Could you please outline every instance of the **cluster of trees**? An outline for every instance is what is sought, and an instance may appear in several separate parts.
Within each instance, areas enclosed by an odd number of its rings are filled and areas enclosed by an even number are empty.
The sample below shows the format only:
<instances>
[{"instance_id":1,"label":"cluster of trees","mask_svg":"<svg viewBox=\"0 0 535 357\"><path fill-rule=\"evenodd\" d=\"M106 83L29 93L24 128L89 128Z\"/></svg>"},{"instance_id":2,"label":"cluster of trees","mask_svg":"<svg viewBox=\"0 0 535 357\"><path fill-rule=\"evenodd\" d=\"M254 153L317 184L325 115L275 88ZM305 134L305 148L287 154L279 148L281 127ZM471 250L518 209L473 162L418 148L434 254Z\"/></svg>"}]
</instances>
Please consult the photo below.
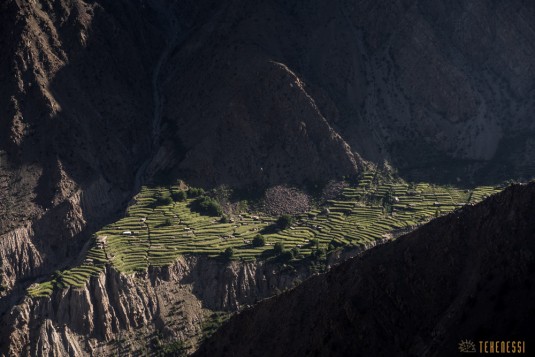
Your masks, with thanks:
<instances>
[{"instance_id":1,"label":"cluster of trees","mask_svg":"<svg viewBox=\"0 0 535 357\"><path fill-rule=\"evenodd\" d=\"M201 188L190 188L187 190L183 190L161 191L156 194L155 201L153 205L155 207L169 205L175 202L182 202L189 198L196 198L196 200L192 203L191 208L199 213L214 216L223 216L223 211L218 201L206 195L205 191Z\"/></svg>"},{"instance_id":2,"label":"cluster of trees","mask_svg":"<svg viewBox=\"0 0 535 357\"><path fill-rule=\"evenodd\" d=\"M295 258L302 257L301 251L296 246L291 249L286 249L283 242L276 242L273 247L273 255L277 256L284 260L290 260ZM309 244L310 247L314 247L311 256L314 260L321 260L326 258L327 254L327 249L319 247L319 239L312 239ZM266 242L266 238L262 234L257 234L252 241L253 246L260 247L265 246ZM221 257L227 260L231 260L235 253L234 248L230 247L225 249L226 250L221 253ZM335 250L336 244L331 242L329 246L329 250Z\"/></svg>"},{"instance_id":3,"label":"cluster of trees","mask_svg":"<svg viewBox=\"0 0 535 357\"><path fill-rule=\"evenodd\" d=\"M169 191L161 191L156 194L155 199L154 206L162 206L171 204L174 202L180 202L184 201L188 198L195 198L200 197L205 195L205 191L201 188L191 188L187 190L176 189Z\"/></svg>"},{"instance_id":4,"label":"cluster of trees","mask_svg":"<svg viewBox=\"0 0 535 357\"><path fill-rule=\"evenodd\" d=\"M213 216L220 216L224 213L218 201L210 197L206 196L201 196L195 200L192 205L193 209L202 214Z\"/></svg>"},{"instance_id":5,"label":"cluster of trees","mask_svg":"<svg viewBox=\"0 0 535 357\"><path fill-rule=\"evenodd\" d=\"M187 196L190 198L194 198L199 197L205 195L205 193L204 189L200 188L196 188L190 187L187 192Z\"/></svg>"},{"instance_id":6,"label":"cluster of trees","mask_svg":"<svg viewBox=\"0 0 535 357\"><path fill-rule=\"evenodd\" d=\"M187 199L188 195L186 191L182 190L177 190L172 192L172 198L175 202L179 202L184 201Z\"/></svg>"},{"instance_id":7,"label":"cluster of trees","mask_svg":"<svg viewBox=\"0 0 535 357\"><path fill-rule=\"evenodd\" d=\"M184 201L188 198L196 198L205 195L205 191L201 188L194 188L192 187L187 190L173 190L171 194L172 199L176 202L179 202Z\"/></svg>"},{"instance_id":8,"label":"cluster of trees","mask_svg":"<svg viewBox=\"0 0 535 357\"><path fill-rule=\"evenodd\" d=\"M169 191L165 191L161 192L161 191L157 193L155 199L157 200L154 202L154 206L161 206L168 205L173 203L173 200Z\"/></svg>"},{"instance_id":9,"label":"cluster of trees","mask_svg":"<svg viewBox=\"0 0 535 357\"><path fill-rule=\"evenodd\" d=\"M286 249L283 242L276 242L274 246L273 250L275 254L284 260L290 260L298 257L301 256L301 253L299 249L300 248L294 247L291 249Z\"/></svg>"}]
</instances>

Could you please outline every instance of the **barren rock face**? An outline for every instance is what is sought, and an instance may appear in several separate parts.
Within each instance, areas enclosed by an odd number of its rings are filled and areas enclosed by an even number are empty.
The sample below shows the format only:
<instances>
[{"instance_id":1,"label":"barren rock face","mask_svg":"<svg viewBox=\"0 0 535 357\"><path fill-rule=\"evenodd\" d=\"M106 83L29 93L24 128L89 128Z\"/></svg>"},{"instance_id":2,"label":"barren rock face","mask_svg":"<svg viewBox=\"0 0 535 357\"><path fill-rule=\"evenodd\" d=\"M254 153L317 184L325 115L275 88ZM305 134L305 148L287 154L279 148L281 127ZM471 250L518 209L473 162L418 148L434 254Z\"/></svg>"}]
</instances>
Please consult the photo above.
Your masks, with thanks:
<instances>
[{"instance_id":1,"label":"barren rock face","mask_svg":"<svg viewBox=\"0 0 535 357\"><path fill-rule=\"evenodd\" d=\"M124 275L111 268L90 279L82 288L72 288L56 291L51 297L32 299L27 297L1 318L3 329L0 338L0 355L9 356L18 354L25 355L82 356L111 355L117 351L116 339L124 339L123 344L129 346L130 351L146 349L150 334L157 333L167 341L188 341L192 349L202 334L201 328L206 319L205 309L234 312L285 289L291 288L311 274L305 269L294 271L282 271L280 266L263 262L225 263L203 257L180 258L173 266L153 269L147 273Z\"/></svg>"},{"instance_id":2,"label":"barren rock face","mask_svg":"<svg viewBox=\"0 0 535 357\"><path fill-rule=\"evenodd\" d=\"M162 91L167 101L162 109L162 120L169 128L167 147L179 147L175 157L165 163L185 176L203 183L272 184L358 173L359 157L379 163L387 160L409 177L431 179L438 168L447 181L461 175L463 180L504 179L503 164L518 177L532 175L532 164L518 159L518 153L529 152L532 133L534 47L531 41L535 11L532 4L520 1L504 4L476 1L460 4L433 2L340 1L333 3L318 1L303 3L272 1L261 5L238 2L230 6L221 6L202 18L207 21L191 29L170 56ZM305 156L309 165L300 165Z\"/></svg>"},{"instance_id":3,"label":"barren rock face","mask_svg":"<svg viewBox=\"0 0 535 357\"><path fill-rule=\"evenodd\" d=\"M2 53L0 57L0 71L3 76L0 87L0 236L5 267L2 278L10 285L18 278L28 277L64 264L77 253L84 240L75 238L83 234L87 224L94 227L116 214L131 193L138 162L147 156L150 138L138 129L150 125L152 99L150 73L144 69L152 66L154 53L161 45L157 31L147 16L142 16L141 3L105 5L80 1L7 1L0 4ZM34 246L30 251L16 253L9 241L15 229L28 238L27 247ZM35 256L28 266L18 257ZM13 271L26 272L13 274L7 273Z\"/></svg>"},{"instance_id":4,"label":"barren rock face","mask_svg":"<svg viewBox=\"0 0 535 357\"><path fill-rule=\"evenodd\" d=\"M343 139L329 124L300 78L285 65L263 56L235 58L237 70L224 71L218 80L185 78L193 84L169 99L173 102L166 108L170 120L176 120L178 129L176 135L183 138L182 143L188 150L184 159L179 166L194 180L202 180L208 184L225 183L232 185L245 185L249 184L270 185L287 182L301 183L305 180L317 180L359 173L358 162ZM200 58L208 59L193 67L199 69L191 73L202 73L204 66L209 66L210 59L217 58L219 54L207 55L199 54ZM196 97L206 104L199 107Z\"/></svg>"},{"instance_id":5,"label":"barren rock face","mask_svg":"<svg viewBox=\"0 0 535 357\"><path fill-rule=\"evenodd\" d=\"M262 200L262 209L266 212L274 216L284 214L297 214L306 212L311 209L311 199L307 194L294 188L283 186L276 186L267 190Z\"/></svg>"},{"instance_id":6,"label":"barren rock face","mask_svg":"<svg viewBox=\"0 0 535 357\"><path fill-rule=\"evenodd\" d=\"M0 88L0 190L3 198L0 203L0 235L25 226L32 232L46 261L62 261L84 244L71 238L85 234L87 223L97 226L117 214L140 184L163 173L185 178L196 184L219 184L267 186L278 183L300 183L305 180L321 180L356 174L359 170L360 161L319 108L302 79L285 64L264 53L257 55L246 46L247 54L239 52L239 57L227 55L223 42L212 48L213 35L222 36L233 28L219 28L221 18L232 20L241 13L207 1L199 3L163 1L106 2L62 1L19 2L13 0L2 3L2 29L0 39L4 49L0 61L2 80ZM107 194L109 202L105 207L92 205L91 194ZM86 205L81 207L79 197L86 197Z\"/></svg>"}]
</instances>

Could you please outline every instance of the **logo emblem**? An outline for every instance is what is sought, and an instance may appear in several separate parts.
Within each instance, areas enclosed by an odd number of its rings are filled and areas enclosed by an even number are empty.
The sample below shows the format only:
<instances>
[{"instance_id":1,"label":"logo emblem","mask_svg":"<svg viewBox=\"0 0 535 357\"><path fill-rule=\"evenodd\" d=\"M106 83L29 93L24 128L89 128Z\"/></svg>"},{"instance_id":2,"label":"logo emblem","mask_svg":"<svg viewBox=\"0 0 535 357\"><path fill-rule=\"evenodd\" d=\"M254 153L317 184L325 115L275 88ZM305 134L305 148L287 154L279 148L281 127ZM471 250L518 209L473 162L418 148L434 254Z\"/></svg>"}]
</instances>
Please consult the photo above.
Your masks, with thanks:
<instances>
[{"instance_id":1,"label":"logo emblem","mask_svg":"<svg viewBox=\"0 0 535 357\"><path fill-rule=\"evenodd\" d=\"M463 353L476 353L476 349L475 344L473 341L467 340L463 340L459 343L458 347L460 352Z\"/></svg>"}]
</instances>

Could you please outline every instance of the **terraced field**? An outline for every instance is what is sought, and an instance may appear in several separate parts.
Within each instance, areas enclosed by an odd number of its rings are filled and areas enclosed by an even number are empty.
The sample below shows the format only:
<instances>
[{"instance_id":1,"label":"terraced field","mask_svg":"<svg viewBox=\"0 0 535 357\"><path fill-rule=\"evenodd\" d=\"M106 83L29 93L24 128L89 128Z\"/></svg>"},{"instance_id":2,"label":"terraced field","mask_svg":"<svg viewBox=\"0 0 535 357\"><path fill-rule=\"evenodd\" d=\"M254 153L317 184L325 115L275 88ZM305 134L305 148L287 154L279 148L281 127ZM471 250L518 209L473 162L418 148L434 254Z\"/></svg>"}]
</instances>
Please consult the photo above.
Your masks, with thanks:
<instances>
[{"instance_id":1,"label":"terraced field","mask_svg":"<svg viewBox=\"0 0 535 357\"><path fill-rule=\"evenodd\" d=\"M501 188L486 186L468 190L430 185L425 183L411 184L403 182L382 182L378 175L366 173L357 186L346 188L337 200L329 200L321 207L296 217L295 222L287 229L281 230L273 229L277 218L257 213L247 212L234 216L226 223L221 223L220 217L212 217L199 214L189 209L193 199L161 205L157 205L157 197L179 187L144 187L135 198L135 203L129 207L126 217L104 228L95 234L93 247L89 250L82 265L54 274L49 281L32 285L28 291L31 296L49 296L54 287L82 286L92 274L97 274L108 264L125 273L145 270L149 266L169 266L180 254L203 254L212 257L220 256L228 247L233 249L232 259L260 259L273 255L273 246L281 241L286 249L296 248L294 259L303 259L322 249L333 249L333 247L369 244L391 232L414 227L440 215L445 214L463 205L475 203L494 193L499 192ZM254 236L261 232L266 240L265 246L255 247L252 243Z\"/></svg>"}]
</instances>

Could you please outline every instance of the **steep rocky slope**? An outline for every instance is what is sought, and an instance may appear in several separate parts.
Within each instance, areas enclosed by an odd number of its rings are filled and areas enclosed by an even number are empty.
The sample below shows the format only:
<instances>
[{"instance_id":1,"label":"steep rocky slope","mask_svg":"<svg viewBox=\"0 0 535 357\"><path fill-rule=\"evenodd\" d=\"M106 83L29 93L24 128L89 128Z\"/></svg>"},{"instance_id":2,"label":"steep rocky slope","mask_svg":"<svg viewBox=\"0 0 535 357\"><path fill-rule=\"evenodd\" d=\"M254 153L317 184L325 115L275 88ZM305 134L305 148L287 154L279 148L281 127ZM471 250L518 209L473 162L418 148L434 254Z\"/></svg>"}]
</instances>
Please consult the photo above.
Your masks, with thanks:
<instances>
[{"instance_id":1,"label":"steep rocky slope","mask_svg":"<svg viewBox=\"0 0 535 357\"><path fill-rule=\"evenodd\" d=\"M262 302L255 307L234 317L199 349L197 356L223 356L388 355L452 355L458 352L457 347L460 340L525 340L530 346L535 340L535 334L531 326L535 313L535 223L533 219L535 203L535 183L527 186L513 186L475 206L469 207L435 220L414 232L374 249L335 268L325 275L311 278L295 289L275 298Z\"/></svg>"},{"instance_id":2,"label":"steep rocky slope","mask_svg":"<svg viewBox=\"0 0 535 357\"><path fill-rule=\"evenodd\" d=\"M492 2L482 0L454 3L442 1L309 1L305 3L280 0L258 4L245 1L229 2L212 21L191 34L191 38L173 57L174 68L167 83L168 103L164 116L178 125L177 134L190 151L180 167L206 179L234 182L293 179L292 167L302 168L296 159L301 151L309 153L311 165L304 167L307 177L316 178L324 166L312 169L321 160L330 159L331 151L326 152L316 131L326 131L327 126L314 119L320 117L350 145L352 152L377 163L387 160L407 176L435 180L475 180L505 178L504 167L517 176L533 175L533 126L535 58L534 34L535 6L530 1ZM273 133L292 133L292 143L282 141ZM338 171L350 163L337 161ZM302 141L308 137L315 145L311 146ZM183 81L189 86L176 86Z\"/></svg>"},{"instance_id":3,"label":"steep rocky slope","mask_svg":"<svg viewBox=\"0 0 535 357\"><path fill-rule=\"evenodd\" d=\"M291 269L279 263L223 261L201 257L180 257L172 266L151 269L147 272L125 275L108 266L105 271L94 277L82 288L71 287L57 290L50 297L40 298L23 297L8 313L0 315L2 330L0 338L0 356L20 355L45 356L100 356L122 353L126 354L147 351L156 347L151 341L157 335L163 344L182 340L191 351L203 335L202 326L209 322L208 312L217 311L236 312L260 300L295 286L312 274L304 264L297 269ZM333 264L359 253L359 249L332 256L329 264Z\"/></svg>"},{"instance_id":4,"label":"steep rocky slope","mask_svg":"<svg viewBox=\"0 0 535 357\"><path fill-rule=\"evenodd\" d=\"M265 187L280 184L294 184L357 175L368 161L380 164L387 160L405 176L432 180L491 181L535 174L532 114L534 110L535 6L530 0L496 1L475 0L464 2L410 0L386 1L266 1L259 4L250 1L102 0L5 0L0 7L0 314L9 310L19 301L28 283L76 260L90 233L119 215L142 184L152 179L185 179L195 184Z\"/></svg>"},{"instance_id":5,"label":"steep rocky slope","mask_svg":"<svg viewBox=\"0 0 535 357\"><path fill-rule=\"evenodd\" d=\"M138 129L150 125L152 101L150 71L143 70L151 67L161 42L152 19L138 15L140 3L109 4L105 7L97 3L53 1L5 1L0 5L2 54L0 60L2 79L0 89L0 150L1 154L0 171L0 251L3 284L11 287L17 280L38 275L66 262L77 253L84 241L84 229L97 226L122 210L130 195L136 168L146 155L150 138Z\"/></svg>"}]
</instances>

